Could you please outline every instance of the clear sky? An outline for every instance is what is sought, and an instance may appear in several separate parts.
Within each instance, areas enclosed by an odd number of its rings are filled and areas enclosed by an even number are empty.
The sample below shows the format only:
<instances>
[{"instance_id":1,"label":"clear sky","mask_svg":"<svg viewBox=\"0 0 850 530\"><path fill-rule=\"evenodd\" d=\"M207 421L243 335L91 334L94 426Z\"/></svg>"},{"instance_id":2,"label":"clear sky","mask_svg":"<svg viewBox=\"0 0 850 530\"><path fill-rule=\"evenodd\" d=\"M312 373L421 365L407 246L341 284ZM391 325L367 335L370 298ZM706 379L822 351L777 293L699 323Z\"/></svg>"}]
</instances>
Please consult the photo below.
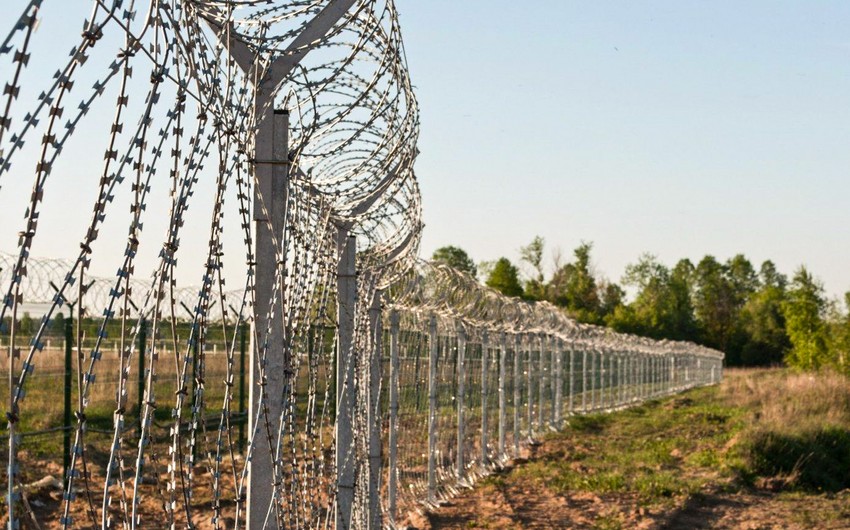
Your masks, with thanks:
<instances>
[{"instance_id":1,"label":"clear sky","mask_svg":"<svg viewBox=\"0 0 850 530\"><path fill-rule=\"evenodd\" d=\"M518 249L539 233L550 249L560 248L566 258L582 240L593 241L597 272L615 281L642 252L651 252L670 265L683 256L697 261L708 252L722 260L741 252L757 265L770 257L787 274L804 262L822 279L831 296L850 290L850 1L635 1L599 2L555 0L397 0L411 73L421 107L422 125L417 169L424 200L425 228L422 255L448 243L464 247L476 261L518 257ZM34 255L67 256L75 251L87 214L72 228L64 218L69 204L89 204L98 174L74 162L92 156L85 135L78 134L78 143L69 146L46 203L42 224L64 228L50 244L35 249ZM36 61L55 56L58 65L77 38L90 0L46 1L32 66L25 76L50 76L34 71ZM19 162L3 184L3 200L29 196L31 164ZM24 208L0 212L1 250L13 250ZM120 248L126 225L114 222L105 229ZM106 111L91 118L109 126L114 94L107 94ZM165 229L152 217L146 230L155 240ZM197 230L208 231L206 215L198 215ZM5 80L10 65L4 59L0 72ZM11 0L16 12L26 2ZM73 106L86 92L74 92ZM39 147L35 137L26 149ZM196 216L208 206L194 207ZM211 200L210 189L200 199Z\"/></svg>"},{"instance_id":2,"label":"clear sky","mask_svg":"<svg viewBox=\"0 0 850 530\"><path fill-rule=\"evenodd\" d=\"M850 3L806 1L628 1L612 2L473 0L398 0L410 67L422 110L421 154L417 168L424 199L425 224L423 256L446 243L462 246L478 261L506 256L516 261L519 247L540 233L550 248L560 247L567 258L581 240L593 241L597 271L618 281L625 266L647 251L671 265L682 256L697 261L708 252L723 260L742 251L757 265L770 257L787 274L804 262L821 278L832 296L850 288Z\"/></svg>"}]
</instances>

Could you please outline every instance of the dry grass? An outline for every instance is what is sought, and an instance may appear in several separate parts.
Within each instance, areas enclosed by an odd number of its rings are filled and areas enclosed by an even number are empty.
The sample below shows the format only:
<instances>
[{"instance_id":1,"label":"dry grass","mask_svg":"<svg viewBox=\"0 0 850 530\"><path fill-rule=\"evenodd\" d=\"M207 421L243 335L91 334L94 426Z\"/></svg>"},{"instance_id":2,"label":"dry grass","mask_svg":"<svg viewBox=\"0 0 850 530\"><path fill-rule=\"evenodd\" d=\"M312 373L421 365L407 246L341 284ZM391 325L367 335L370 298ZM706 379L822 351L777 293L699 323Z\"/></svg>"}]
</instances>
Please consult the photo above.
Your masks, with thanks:
<instances>
[{"instance_id":1,"label":"dry grass","mask_svg":"<svg viewBox=\"0 0 850 530\"><path fill-rule=\"evenodd\" d=\"M838 491L850 487L850 378L833 372L799 373L782 370L750 370L737 373L726 379L721 390L722 397L728 404L746 410L746 424L739 437L738 452L742 459L741 475L744 481L766 483L775 488L823 491Z\"/></svg>"},{"instance_id":2,"label":"dry grass","mask_svg":"<svg viewBox=\"0 0 850 530\"><path fill-rule=\"evenodd\" d=\"M827 426L850 426L850 379L837 373L826 371L815 373L797 373L781 369L765 370L749 369L733 371L721 387L721 396L731 405L748 409L753 428L770 429L779 429L785 432L800 431Z\"/></svg>"}]
</instances>

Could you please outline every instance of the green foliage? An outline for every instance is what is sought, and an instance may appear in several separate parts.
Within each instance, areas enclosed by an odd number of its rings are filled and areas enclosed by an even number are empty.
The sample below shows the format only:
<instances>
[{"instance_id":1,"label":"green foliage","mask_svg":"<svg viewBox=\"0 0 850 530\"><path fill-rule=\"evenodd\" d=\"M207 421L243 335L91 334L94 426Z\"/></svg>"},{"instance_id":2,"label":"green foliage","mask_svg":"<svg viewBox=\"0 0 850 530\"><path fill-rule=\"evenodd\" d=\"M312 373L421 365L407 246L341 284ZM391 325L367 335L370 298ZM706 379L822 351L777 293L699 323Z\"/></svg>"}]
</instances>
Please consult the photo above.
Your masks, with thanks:
<instances>
[{"instance_id":1,"label":"green foliage","mask_svg":"<svg viewBox=\"0 0 850 530\"><path fill-rule=\"evenodd\" d=\"M704 257L697 266L695 272L695 285L694 302L695 314L704 332L704 340L707 345L728 352L734 333L739 301L734 285L726 268L711 255ZM733 364L737 364L737 356L730 354Z\"/></svg>"},{"instance_id":2,"label":"green foliage","mask_svg":"<svg viewBox=\"0 0 850 530\"><path fill-rule=\"evenodd\" d=\"M533 272L526 284L524 290L526 298L534 300L544 300L546 296L544 281L544 276L542 263L544 247L545 243L543 238L539 236L535 236L535 238L526 246L520 248L521 261L525 262L532 268Z\"/></svg>"},{"instance_id":3,"label":"green foliage","mask_svg":"<svg viewBox=\"0 0 850 530\"><path fill-rule=\"evenodd\" d=\"M58 312L53 320L52 327L52 332L57 335L64 335L65 327L65 317L62 312Z\"/></svg>"},{"instance_id":4,"label":"green foliage","mask_svg":"<svg viewBox=\"0 0 850 530\"><path fill-rule=\"evenodd\" d=\"M810 370L816 369L828 363L827 348L828 343L827 328L824 321L826 302L822 285L817 281L805 267L801 267L795 274L785 301L782 306L788 335L792 346L786 357L786 361L789 366Z\"/></svg>"},{"instance_id":5,"label":"green foliage","mask_svg":"<svg viewBox=\"0 0 850 530\"><path fill-rule=\"evenodd\" d=\"M826 299L822 287L805 268L800 269L791 284L769 259L758 269L741 253L723 262L708 254L695 265L688 259L681 259L671 269L648 253L627 267L621 282L634 296L629 302L622 287L595 275L591 262L592 243L583 242L573 251L574 261L557 266L552 276L547 281L543 268L545 241L538 235L519 251L521 260L527 267L524 282L520 280L517 268L506 258L479 264L477 270L486 280L487 285L509 296L548 301L561 308L579 322L606 325L618 331L662 339L693 341L723 351L728 366L762 366L783 363L803 369L815 369L825 366L850 374L850 291L846 297L846 310ZM437 250L432 258L473 274L476 266L461 248L447 246Z\"/></svg>"},{"instance_id":6,"label":"green foliage","mask_svg":"<svg viewBox=\"0 0 850 530\"><path fill-rule=\"evenodd\" d=\"M566 308L574 318L582 322L595 323L600 323L605 315L600 315L601 303L598 283L591 270L590 261L590 254L592 247L592 243L584 242L574 250L575 261L567 264L556 270L547 288L548 299L556 305Z\"/></svg>"},{"instance_id":7,"label":"green foliage","mask_svg":"<svg viewBox=\"0 0 850 530\"><path fill-rule=\"evenodd\" d=\"M23 335L27 336L31 336L34 331L34 322L32 318L28 312L24 312L24 313L20 321L19 330Z\"/></svg>"},{"instance_id":8,"label":"green foliage","mask_svg":"<svg viewBox=\"0 0 850 530\"><path fill-rule=\"evenodd\" d=\"M838 492L850 486L850 445L850 431L845 427L828 426L799 433L783 433L769 430L756 432L747 439L743 452L752 473L756 475L785 477L791 486L806 490Z\"/></svg>"},{"instance_id":9,"label":"green foliage","mask_svg":"<svg viewBox=\"0 0 850 530\"><path fill-rule=\"evenodd\" d=\"M696 330L690 299L690 279L693 267L688 260L681 261L672 272L657 260L655 256L644 254L637 263L628 266L623 279L624 284L635 287L638 291L636 298L630 305L617 308L608 320L609 325L619 331L639 334L656 338L667 338L681 340L693 337Z\"/></svg>"},{"instance_id":10,"label":"green foliage","mask_svg":"<svg viewBox=\"0 0 850 530\"><path fill-rule=\"evenodd\" d=\"M518 297L523 295L523 290L520 284L517 269L508 259L503 257L496 261L491 270L486 281L486 285L498 291L507 296Z\"/></svg>"},{"instance_id":11,"label":"green foliage","mask_svg":"<svg viewBox=\"0 0 850 530\"><path fill-rule=\"evenodd\" d=\"M769 260L762 264L760 274L761 287L745 302L740 315L741 326L748 338L741 351L741 364L749 366L780 364L791 345L787 334L783 306L786 296L787 279L776 271L775 265Z\"/></svg>"},{"instance_id":12,"label":"green foliage","mask_svg":"<svg viewBox=\"0 0 850 530\"><path fill-rule=\"evenodd\" d=\"M850 334L850 300L850 291L845 294L845 309L843 314L835 305L831 305L831 309L828 321L830 358L831 364L836 370L845 374L850 374Z\"/></svg>"},{"instance_id":13,"label":"green foliage","mask_svg":"<svg viewBox=\"0 0 850 530\"><path fill-rule=\"evenodd\" d=\"M458 247L449 245L438 248L434 251L431 260L435 262L446 264L458 270L466 273L476 279L477 273L477 268L474 261L470 258L466 251Z\"/></svg>"}]
</instances>

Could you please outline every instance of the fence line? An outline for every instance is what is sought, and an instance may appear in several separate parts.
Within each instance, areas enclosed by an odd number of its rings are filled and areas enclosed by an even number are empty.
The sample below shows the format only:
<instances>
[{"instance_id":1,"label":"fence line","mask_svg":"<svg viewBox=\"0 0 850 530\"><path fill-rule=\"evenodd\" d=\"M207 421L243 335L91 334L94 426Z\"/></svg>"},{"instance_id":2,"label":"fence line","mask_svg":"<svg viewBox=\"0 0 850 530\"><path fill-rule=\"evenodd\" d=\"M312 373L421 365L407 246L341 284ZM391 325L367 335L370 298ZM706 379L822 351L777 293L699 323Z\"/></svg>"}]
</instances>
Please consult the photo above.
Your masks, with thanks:
<instances>
[{"instance_id":1,"label":"fence line","mask_svg":"<svg viewBox=\"0 0 850 530\"><path fill-rule=\"evenodd\" d=\"M373 352L390 370L380 375L384 389L380 403L387 428L380 436L386 485L374 476L374 459L370 461L371 491L383 495L384 523L391 528L405 519L407 513L432 508L511 459L547 432L561 430L573 415L616 410L700 386L718 383L722 377L724 354L689 342L659 341L617 333L607 329L573 322L560 310L546 303L528 303L505 297L445 266L421 263L413 274L385 298L383 333L376 336ZM379 434L371 433L373 445Z\"/></svg>"},{"instance_id":2,"label":"fence line","mask_svg":"<svg viewBox=\"0 0 850 530\"><path fill-rule=\"evenodd\" d=\"M362 322L353 324L352 332L340 333L339 325L310 324L306 339L296 349L299 361L316 367L313 375L300 369L295 387L337 389L321 406L330 419L337 435L330 446L339 452L335 460L347 464L352 511L360 510L369 527L394 526L410 513L432 508L516 456L545 433L563 428L572 415L613 410L721 380L723 354L693 344L652 340L615 333L603 328L578 324L550 305L507 298L444 266L423 263L382 294L379 290L369 298L355 285L347 287L357 306L369 299L370 343L355 342ZM238 387L238 400L224 425L215 406L203 404L203 420L210 429L238 427L237 451L249 457L251 432L246 432L246 325L232 332L239 346L227 356L201 350L192 355L190 385L195 385L198 359L204 355L207 379L227 378L222 362L240 360L231 375ZM69 446L74 427L67 408L77 381L66 353L74 350L74 335L66 332L64 348L45 349L39 373L30 375L33 382L65 374L65 426L46 425L43 430L18 432L20 438L61 433ZM99 399L114 400L103 391L119 381L106 372L90 392L92 421L97 415ZM155 421L150 424L152 443L169 439L163 433L174 426L188 435L193 419L185 419L176 425ZM316 474L327 487L334 487L341 469L319 463ZM156 338L146 335L147 325L140 326L139 361L146 361L145 351ZM135 375L141 386L137 398L141 412L146 370L143 363ZM160 368L164 393L175 390L168 371ZM138 427L130 422L122 428L122 435L132 439ZM299 453L294 456L308 465L320 456ZM347 350L355 354L353 358L335 360L334 353ZM342 436L340 422L343 409L351 412ZM113 431L89 427L91 434L108 434ZM210 385L206 394L212 399L220 389ZM119 356L106 350L102 363ZM73 319L67 318L65 332L73 329ZM199 443L199 455L210 449ZM348 527L345 521L336 521L335 527ZM361 438L367 441L363 449L356 442ZM70 463L64 450L66 471ZM162 347L160 354L173 355Z\"/></svg>"},{"instance_id":3,"label":"fence line","mask_svg":"<svg viewBox=\"0 0 850 530\"><path fill-rule=\"evenodd\" d=\"M141 526L263 530L267 528L374 528L417 506L430 506L481 476L576 411L604 410L719 379L722 354L690 344L647 341L577 324L552 305L510 300L447 268L416 262L422 226L420 195L413 168L418 152L419 115L394 0L273 0L44 2L40 0L6 0L0 57L5 102L0 127L0 206L23 211L23 219L0 230L13 255L0 255L0 340L6 353L6 515L11 530L28 518L68 530L80 526L135 529ZM32 513L23 485L61 450L22 439L58 400L60 386L36 375L52 361L43 350L61 315L65 321L63 421L65 473L62 499ZM31 253L62 238L68 259L38 260ZM56 208L68 190L55 183L70 180L92 200ZM197 289L177 288L182 277L194 278ZM69 55L51 52L62 42L74 47ZM211 355L215 343L226 344L224 356ZM108 280L95 277L97 271L117 271ZM225 285L228 275L239 281L238 290ZM26 317L39 304L40 321Z\"/></svg>"}]
</instances>

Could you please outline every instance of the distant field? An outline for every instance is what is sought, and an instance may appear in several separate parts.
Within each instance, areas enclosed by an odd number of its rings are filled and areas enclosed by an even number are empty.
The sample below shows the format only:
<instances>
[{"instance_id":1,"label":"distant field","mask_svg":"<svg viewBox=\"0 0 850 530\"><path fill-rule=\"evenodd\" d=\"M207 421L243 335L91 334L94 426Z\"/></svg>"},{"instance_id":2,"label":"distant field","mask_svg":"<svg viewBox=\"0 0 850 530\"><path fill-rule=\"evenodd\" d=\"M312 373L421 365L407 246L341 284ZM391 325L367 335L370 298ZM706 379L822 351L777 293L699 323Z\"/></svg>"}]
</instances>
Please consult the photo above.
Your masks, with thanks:
<instances>
[{"instance_id":1,"label":"distant field","mask_svg":"<svg viewBox=\"0 0 850 530\"><path fill-rule=\"evenodd\" d=\"M696 389L677 396L611 414L574 417L563 432L550 435L524 459L503 472L487 478L479 487L457 498L415 526L437 530L483 528L492 529L545 528L610 529L850 529L850 380L833 374L794 374L784 370L728 370L722 386Z\"/></svg>"}]
</instances>

